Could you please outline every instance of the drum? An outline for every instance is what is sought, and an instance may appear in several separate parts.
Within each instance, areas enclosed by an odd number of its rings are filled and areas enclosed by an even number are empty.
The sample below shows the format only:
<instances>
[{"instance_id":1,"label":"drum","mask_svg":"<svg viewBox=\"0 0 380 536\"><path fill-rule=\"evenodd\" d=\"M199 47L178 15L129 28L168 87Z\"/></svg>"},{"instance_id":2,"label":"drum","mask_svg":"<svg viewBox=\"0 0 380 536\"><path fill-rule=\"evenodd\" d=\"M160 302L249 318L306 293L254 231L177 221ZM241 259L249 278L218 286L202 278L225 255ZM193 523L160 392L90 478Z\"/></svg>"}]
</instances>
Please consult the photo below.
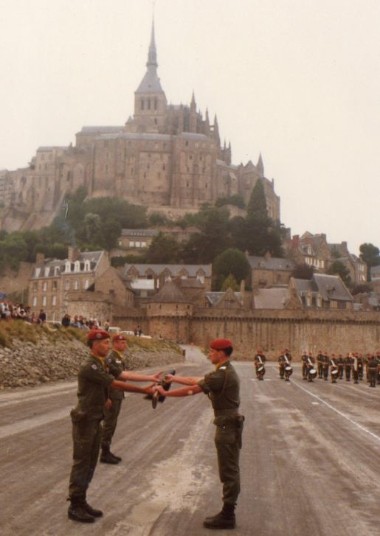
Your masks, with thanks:
<instances>
[{"instance_id":1,"label":"drum","mask_svg":"<svg viewBox=\"0 0 380 536\"><path fill-rule=\"evenodd\" d=\"M292 367L289 365L288 364L285 368L285 371L289 373L292 372Z\"/></svg>"},{"instance_id":2,"label":"drum","mask_svg":"<svg viewBox=\"0 0 380 536\"><path fill-rule=\"evenodd\" d=\"M315 378L317 375L317 370L315 368L311 368L308 372L308 375L313 378Z\"/></svg>"},{"instance_id":3,"label":"drum","mask_svg":"<svg viewBox=\"0 0 380 536\"><path fill-rule=\"evenodd\" d=\"M257 370L258 373L263 373L265 370L263 365L262 365L258 367Z\"/></svg>"},{"instance_id":4,"label":"drum","mask_svg":"<svg viewBox=\"0 0 380 536\"><path fill-rule=\"evenodd\" d=\"M336 377L338 376L338 369L335 369L331 370L331 376Z\"/></svg>"}]
</instances>

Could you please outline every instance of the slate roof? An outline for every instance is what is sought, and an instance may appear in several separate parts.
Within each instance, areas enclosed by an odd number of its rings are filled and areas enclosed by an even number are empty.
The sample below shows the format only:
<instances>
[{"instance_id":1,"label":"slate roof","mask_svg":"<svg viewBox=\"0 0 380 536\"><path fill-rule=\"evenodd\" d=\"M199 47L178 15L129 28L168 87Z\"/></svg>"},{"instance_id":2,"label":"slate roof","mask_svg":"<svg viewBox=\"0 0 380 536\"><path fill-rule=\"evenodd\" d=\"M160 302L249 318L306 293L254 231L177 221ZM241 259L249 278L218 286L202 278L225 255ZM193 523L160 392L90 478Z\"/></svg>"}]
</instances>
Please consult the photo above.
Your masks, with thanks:
<instances>
[{"instance_id":1,"label":"slate roof","mask_svg":"<svg viewBox=\"0 0 380 536\"><path fill-rule=\"evenodd\" d=\"M180 272L185 269L190 277L196 277L197 273L201 270L203 271L206 277L211 277L211 265L199 265L177 264L126 264L124 268L124 276L127 277L128 275L128 271L132 268L136 268L136 269L140 275L149 273L154 272L157 276L161 274L165 271L169 271L172 277L180 277Z\"/></svg>"},{"instance_id":2,"label":"slate roof","mask_svg":"<svg viewBox=\"0 0 380 536\"><path fill-rule=\"evenodd\" d=\"M288 287L273 287L267 289L263 288L258 290L257 294L254 295L254 305L255 309L284 309L289 299L289 292Z\"/></svg>"},{"instance_id":3,"label":"slate roof","mask_svg":"<svg viewBox=\"0 0 380 536\"><path fill-rule=\"evenodd\" d=\"M272 257L248 256L247 259L252 269L260 269L276 271L280 270L287 271L292 271L295 266L294 262L288 259Z\"/></svg>"},{"instance_id":4,"label":"slate roof","mask_svg":"<svg viewBox=\"0 0 380 536\"><path fill-rule=\"evenodd\" d=\"M168 280L155 296L151 298L150 302L157 303L190 303L181 291L173 281Z\"/></svg>"},{"instance_id":5,"label":"slate roof","mask_svg":"<svg viewBox=\"0 0 380 536\"><path fill-rule=\"evenodd\" d=\"M37 265L34 271L33 278L42 278L56 276L65 273L65 267L69 259L59 260L61 259L47 259L42 267ZM81 252L79 257L77 260L80 264L83 271L85 261L90 261L90 271L94 271L104 251L94 251L92 252ZM40 268L40 272L38 276L36 276L36 270ZM77 261L70 261L70 264L73 264ZM58 274L56 273L58 267Z\"/></svg>"},{"instance_id":6,"label":"slate roof","mask_svg":"<svg viewBox=\"0 0 380 536\"><path fill-rule=\"evenodd\" d=\"M210 303L211 306L215 306L222 301L223 297L225 296L226 292L218 292L210 291L205 293L206 300ZM234 292L234 294L238 301L241 303L243 302L243 298L240 292Z\"/></svg>"},{"instance_id":7,"label":"slate roof","mask_svg":"<svg viewBox=\"0 0 380 536\"><path fill-rule=\"evenodd\" d=\"M328 301L332 300L339 301L351 301L353 300L352 296L339 276L335 275L318 274L314 273L312 280L293 279L295 287L298 293L306 292L319 293L324 301Z\"/></svg>"}]
</instances>

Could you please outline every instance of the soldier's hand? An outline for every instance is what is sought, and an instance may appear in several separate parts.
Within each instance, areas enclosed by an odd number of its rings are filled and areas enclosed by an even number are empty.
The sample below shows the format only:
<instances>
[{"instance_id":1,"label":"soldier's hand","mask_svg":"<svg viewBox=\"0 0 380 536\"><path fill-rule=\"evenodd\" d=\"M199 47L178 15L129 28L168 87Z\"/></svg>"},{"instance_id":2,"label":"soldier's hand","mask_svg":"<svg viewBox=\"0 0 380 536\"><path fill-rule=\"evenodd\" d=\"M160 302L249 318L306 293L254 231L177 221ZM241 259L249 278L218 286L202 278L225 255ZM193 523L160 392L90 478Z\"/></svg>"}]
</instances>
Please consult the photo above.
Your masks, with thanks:
<instances>
[{"instance_id":1,"label":"soldier's hand","mask_svg":"<svg viewBox=\"0 0 380 536\"><path fill-rule=\"evenodd\" d=\"M171 374L166 374L164 377L165 382L167 383L171 383L175 379L175 375Z\"/></svg>"},{"instance_id":2,"label":"soldier's hand","mask_svg":"<svg viewBox=\"0 0 380 536\"><path fill-rule=\"evenodd\" d=\"M154 381L159 382L162 378L162 371L158 372L152 376L153 380Z\"/></svg>"},{"instance_id":3,"label":"soldier's hand","mask_svg":"<svg viewBox=\"0 0 380 536\"><path fill-rule=\"evenodd\" d=\"M112 400L109 398L108 398L105 403L105 408L108 410L110 410L112 406Z\"/></svg>"}]
</instances>

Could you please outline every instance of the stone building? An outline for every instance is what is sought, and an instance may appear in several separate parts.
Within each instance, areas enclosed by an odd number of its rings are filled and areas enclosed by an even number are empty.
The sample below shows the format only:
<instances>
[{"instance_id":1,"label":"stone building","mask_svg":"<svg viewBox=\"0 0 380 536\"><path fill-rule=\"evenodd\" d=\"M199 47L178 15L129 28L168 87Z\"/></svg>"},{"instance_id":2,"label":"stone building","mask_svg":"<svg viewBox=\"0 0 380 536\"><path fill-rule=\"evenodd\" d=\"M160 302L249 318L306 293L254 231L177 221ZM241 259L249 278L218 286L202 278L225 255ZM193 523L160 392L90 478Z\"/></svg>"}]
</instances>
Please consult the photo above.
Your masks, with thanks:
<instances>
[{"instance_id":1,"label":"stone building","mask_svg":"<svg viewBox=\"0 0 380 536\"><path fill-rule=\"evenodd\" d=\"M251 285L253 290L259 288L288 285L293 270L296 264L291 260L284 258L280 258L272 257L269 251L264 257L246 255L251 268Z\"/></svg>"},{"instance_id":2,"label":"stone building","mask_svg":"<svg viewBox=\"0 0 380 536\"><path fill-rule=\"evenodd\" d=\"M303 308L310 308L349 309L353 309L353 298L349 291L339 276L335 275L317 274L315 273L310 280L291 278L290 285L291 292L293 290Z\"/></svg>"},{"instance_id":3,"label":"stone building","mask_svg":"<svg viewBox=\"0 0 380 536\"><path fill-rule=\"evenodd\" d=\"M286 240L284 245L288 257L292 259L296 265L300 265L304 264L312 268L319 273L326 273L335 261L339 261L348 271L353 284L363 284L366 280L366 263L362 261L359 257L350 253L348 249L347 242L335 243L328 243L326 235L323 233L314 235L309 232L305 232L302 236L295 235L290 239Z\"/></svg>"},{"instance_id":4,"label":"stone building","mask_svg":"<svg viewBox=\"0 0 380 536\"><path fill-rule=\"evenodd\" d=\"M66 195L73 192L80 186L85 187L89 197L116 196L137 204L149 207L149 211L161 211L173 219L187 212L196 211L205 203L213 204L219 199L238 195L247 203L258 178L263 180L269 217L280 221L280 200L274 190L274 182L265 178L263 161L260 154L256 165L251 162L233 165L231 146L221 142L218 122L216 117L211 122L207 112L203 115L198 109L194 94L189 105L169 105L157 72L157 54L153 26L145 74L135 92L133 116L120 126L85 126L77 133L75 146L61 147L39 147L28 168L7 172L12 181L12 191L1 226L9 231L42 227L49 224L61 206Z\"/></svg>"},{"instance_id":5,"label":"stone building","mask_svg":"<svg viewBox=\"0 0 380 536\"><path fill-rule=\"evenodd\" d=\"M45 259L44 254L38 254L34 270L28 288L29 304L34 312L44 309L47 315L48 320L60 321L63 315L69 311L69 304L73 298L73 294L85 291L110 267L108 255L105 251L85 252L80 252L77 248L69 247L68 258L64 260L52 259ZM76 310L74 314L80 314Z\"/></svg>"}]
</instances>

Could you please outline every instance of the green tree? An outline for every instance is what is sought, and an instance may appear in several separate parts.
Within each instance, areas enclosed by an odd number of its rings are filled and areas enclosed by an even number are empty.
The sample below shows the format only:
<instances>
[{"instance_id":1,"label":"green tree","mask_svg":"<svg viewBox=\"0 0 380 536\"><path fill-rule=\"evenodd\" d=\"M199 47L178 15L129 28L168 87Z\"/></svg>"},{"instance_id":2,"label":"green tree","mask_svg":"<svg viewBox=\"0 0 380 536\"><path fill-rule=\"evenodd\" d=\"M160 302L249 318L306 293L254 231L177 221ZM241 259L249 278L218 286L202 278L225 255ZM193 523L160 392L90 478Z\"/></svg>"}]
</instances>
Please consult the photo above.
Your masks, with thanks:
<instances>
[{"instance_id":1,"label":"green tree","mask_svg":"<svg viewBox=\"0 0 380 536\"><path fill-rule=\"evenodd\" d=\"M220 208L204 206L198 214L197 224L201 233L192 235L189 241L184 245L182 254L184 262L207 263L211 263L217 255L229 247L229 211L224 207Z\"/></svg>"},{"instance_id":2,"label":"green tree","mask_svg":"<svg viewBox=\"0 0 380 536\"><path fill-rule=\"evenodd\" d=\"M146 254L146 262L149 263L163 264L172 263L179 263L179 253L180 249L179 245L175 239L160 232L152 241L150 245Z\"/></svg>"},{"instance_id":3,"label":"green tree","mask_svg":"<svg viewBox=\"0 0 380 536\"><path fill-rule=\"evenodd\" d=\"M227 278L223 281L223 283L221 287L221 290L225 292L227 290L230 288L235 292L239 290L239 285L236 280L232 274L229 274Z\"/></svg>"},{"instance_id":4,"label":"green tree","mask_svg":"<svg viewBox=\"0 0 380 536\"><path fill-rule=\"evenodd\" d=\"M98 239L101 232L101 220L100 215L96 213L88 212L84 218L84 222L85 235L86 239L90 242L95 241L98 236Z\"/></svg>"},{"instance_id":5,"label":"green tree","mask_svg":"<svg viewBox=\"0 0 380 536\"><path fill-rule=\"evenodd\" d=\"M291 274L293 278L300 279L309 280L312 278L314 271L315 271L313 266L307 265L305 262L304 264L300 264L296 265Z\"/></svg>"},{"instance_id":6,"label":"green tree","mask_svg":"<svg viewBox=\"0 0 380 536\"><path fill-rule=\"evenodd\" d=\"M218 198L216 202L215 201L215 206L220 207L226 205L231 205L236 206L243 209L245 208L245 203L243 198L240 194L236 194L231 196L227 197Z\"/></svg>"},{"instance_id":7,"label":"green tree","mask_svg":"<svg viewBox=\"0 0 380 536\"><path fill-rule=\"evenodd\" d=\"M246 256L244 253L237 249L229 248L216 257L213 263L214 287L216 291L222 286L224 281L230 276L234 279L237 285L239 286L240 282L248 277L250 273L250 266Z\"/></svg>"},{"instance_id":8,"label":"green tree","mask_svg":"<svg viewBox=\"0 0 380 536\"><path fill-rule=\"evenodd\" d=\"M342 280L345 284L346 286L350 287L351 285L351 279L349 270L346 267L342 262L337 260L338 261L334 261L328 269L326 274L333 275L339 275Z\"/></svg>"},{"instance_id":9,"label":"green tree","mask_svg":"<svg viewBox=\"0 0 380 536\"><path fill-rule=\"evenodd\" d=\"M268 215L264 187L262 182L259 178L253 190L247 208L247 213L245 234L246 248L251 255L263 256L268 250L273 256L282 257L283 253L281 245L282 242L281 237L282 232L280 224L273 222Z\"/></svg>"},{"instance_id":10,"label":"green tree","mask_svg":"<svg viewBox=\"0 0 380 536\"><path fill-rule=\"evenodd\" d=\"M379 248L370 243L365 243L360 246L360 257L367 265L367 281L371 281L371 267L380 265Z\"/></svg>"}]
</instances>

